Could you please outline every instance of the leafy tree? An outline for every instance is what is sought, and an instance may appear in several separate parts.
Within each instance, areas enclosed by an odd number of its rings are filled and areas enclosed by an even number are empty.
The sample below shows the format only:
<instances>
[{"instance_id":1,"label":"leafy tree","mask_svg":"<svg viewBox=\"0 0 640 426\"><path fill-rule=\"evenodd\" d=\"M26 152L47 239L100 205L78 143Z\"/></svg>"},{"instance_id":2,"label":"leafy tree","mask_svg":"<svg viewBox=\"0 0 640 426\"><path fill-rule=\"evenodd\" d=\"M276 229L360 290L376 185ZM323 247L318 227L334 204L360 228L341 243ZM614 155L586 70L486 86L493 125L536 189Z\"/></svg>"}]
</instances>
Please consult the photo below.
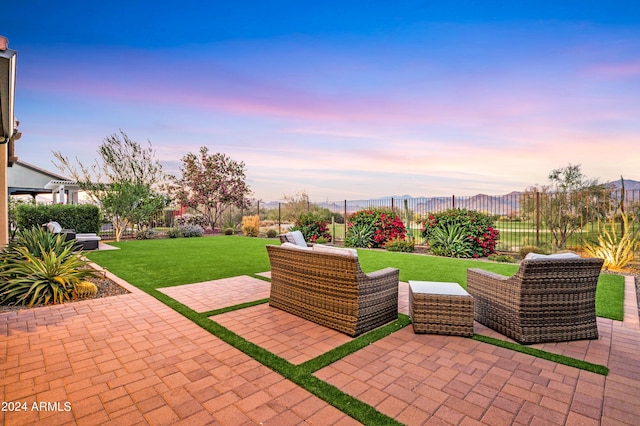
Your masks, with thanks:
<instances>
[{"instance_id":1,"label":"leafy tree","mask_svg":"<svg viewBox=\"0 0 640 426\"><path fill-rule=\"evenodd\" d=\"M300 216L315 208L315 205L311 203L309 195L304 190L292 195L283 194L283 196L285 203L282 208L282 219L286 221L294 221Z\"/></svg>"},{"instance_id":2,"label":"leafy tree","mask_svg":"<svg viewBox=\"0 0 640 426\"><path fill-rule=\"evenodd\" d=\"M182 177L175 180L174 190L176 199L185 206L197 208L202 210L207 221L207 225L213 230L221 218L223 213L228 207L233 206L240 208L248 208L249 204L248 196L252 193L245 181L245 166L243 162L238 162L221 153L209 154L208 147L201 147L198 155L190 153L181 159L183 163L181 167Z\"/></svg>"},{"instance_id":3,"label":"leafy tree","mask_svg":"<svg viewBox=\"0 0 640 426\"><path fill-rule=\"evenodd\" d=\"M282 219L286 221L296 222L302 216L308 213L313 212L320 219L327 222L331 222L332 217L336 223L344 223L344 219L341 214L332 212L327 208L320 207L316 204L311 202L308 194L304 190L292 195L283 194L285 202L282 209ZM273 215L276 220L277 218L277 209Z\"/></svg>"},{"instance_id":4,"label":"leafy tree","mask_svg":"<svg viewBox=\"0 0 640 426\"><path fill-rule=\"evenodd\" d=\"M119 241L123 232L127 227L147 221L150 216L159 212L167 205L168 198L160 193L167 180L167 175L163 172L161 163L156 158L150 142L147 148L130 138L121 130L119 134L112 134L104 139L98 150L99 158L93 165L85 166L76 157L77 167L59 152L52 152L57 160L56 165L61 172L73 178L92 200L100 204L104 214L113 223L116 241Z\"/></svg>"},{"instance_id":5,"label":"leafy tree","mask_svg":"<svg viewBox=\"0 0 640 426\"><path fill-rule=\"evenodd\" d=\"M586 223L604 216L608 205L608 195L604 185L598 183L597 179L589 179L583 174L579 165L569 165L565 167L552 170L548 175L549 184L527 188L521 207L525 216L535 218L539 212L539 219L550 231L554 239L554 243L557 248L564 248L569 238ZM540 193L539 204L536 200L535 192Z\"/></svg>"}]
</instances>

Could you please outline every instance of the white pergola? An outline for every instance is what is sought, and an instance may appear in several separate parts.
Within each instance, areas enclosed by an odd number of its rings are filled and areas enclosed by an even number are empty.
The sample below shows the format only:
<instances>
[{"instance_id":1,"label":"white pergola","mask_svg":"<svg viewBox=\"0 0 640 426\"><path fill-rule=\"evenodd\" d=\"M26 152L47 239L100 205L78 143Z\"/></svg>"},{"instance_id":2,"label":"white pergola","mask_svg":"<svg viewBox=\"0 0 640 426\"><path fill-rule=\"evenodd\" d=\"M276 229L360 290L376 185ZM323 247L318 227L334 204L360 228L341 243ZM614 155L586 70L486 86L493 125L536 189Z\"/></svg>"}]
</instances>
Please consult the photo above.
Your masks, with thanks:
<instances>
[{"instance_id":1,"label":"white pergola","mask_svg":"<svg viewBox=\"0 0 640 426\"><path fill-rule=\"evenodd\" d=\"M78 198L79 186L76 182L67 180L51 180L43 187L52 191L53 203L68 204L78 204ZM65 200L65 193L69 194Z\"/></svg>"}]
</instances>

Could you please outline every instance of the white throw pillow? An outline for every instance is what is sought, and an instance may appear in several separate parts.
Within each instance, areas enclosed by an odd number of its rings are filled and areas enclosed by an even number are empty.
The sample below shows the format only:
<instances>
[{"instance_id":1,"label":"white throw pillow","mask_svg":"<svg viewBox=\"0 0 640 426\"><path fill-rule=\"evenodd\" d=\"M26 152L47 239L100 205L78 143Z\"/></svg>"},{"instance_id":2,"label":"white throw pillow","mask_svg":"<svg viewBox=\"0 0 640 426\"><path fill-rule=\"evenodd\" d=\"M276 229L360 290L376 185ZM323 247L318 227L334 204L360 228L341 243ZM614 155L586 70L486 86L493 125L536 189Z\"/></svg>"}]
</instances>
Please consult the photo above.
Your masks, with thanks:
<instances>
[{"instance_id":1,"label":"white throw pillow","mask_svg":"<svg viewBox=\"0 0 640 426\"><path fill-rule=\"evenodd\" d=\"M343 248L324 245L320 244L317 244L312 247L313 251L328 253L343 255L348 256L357 257L357 252L355 249L347 248Z\"/></svg>"},{"instance_id":2,"label":"white throw pillow","mask_svg":"<svg viewBox=\"0 0 640 426\"><path fill-rule=\"evenodd\" d=\"M281 247L294 249L301 250L311 251L313 249L310 247L305 247L294 244L292 243L286 242L281 244Z\"/></svg>"},{"instance_id":3,"label":"white throw pillow","mask_svg":"<svg viewBox=\"0 0 640 426\"><path fill-rule=\"evenodd\" d=\"M301 231L293 231L290 233L294 240L296 245L303 247L307 247L307 244Z\"/></svg>"},{"instance_id":4,"label":"white throw pillow","mask_svg":"<svg viewBox=\"0 0 640 426\"><path fill-rule=\"evenodd\" d=\"M51 221L47 223L47 228L49 232L54 233L59 233L62 231L62 227L61 226L58 222L52 221Z\"/></svg>"},{"instance_id":5,"label":"white throw pillow","mask_svg":"<svg viewBox=\"0 0 640 426\"><path fill-rule=\"evenodd\" d=\"M530 252L525 256L525 260L534 260L557 259L578 259L581 257L574 253L566 252L568 253L560 253L549 255L534 253Z\"/></svg>"}]
</instances>

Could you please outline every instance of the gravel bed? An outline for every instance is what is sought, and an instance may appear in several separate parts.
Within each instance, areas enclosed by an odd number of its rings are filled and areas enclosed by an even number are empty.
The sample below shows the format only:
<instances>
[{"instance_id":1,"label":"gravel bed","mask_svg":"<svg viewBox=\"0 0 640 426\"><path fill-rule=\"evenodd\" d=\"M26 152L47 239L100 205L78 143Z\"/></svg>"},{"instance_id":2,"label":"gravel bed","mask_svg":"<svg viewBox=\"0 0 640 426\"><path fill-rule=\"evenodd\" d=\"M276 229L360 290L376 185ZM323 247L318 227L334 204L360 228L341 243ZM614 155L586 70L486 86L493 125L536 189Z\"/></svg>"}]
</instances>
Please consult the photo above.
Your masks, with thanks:
<instances>
[{"instance_id":1,"label":"gravel bed","mask_svg":"<svg viewBox=\"0 0 640 426\"><path fill-rule=\"evenodd\" d=\"M80 299L72 300L64 303L73 303L81 300L94 299L119 295L128 293L130 292L111 280L98 275L99 276L86 278L86 281L90 281L96 284L98 288L98 291L96 295ZM15 311L23 309L30 309L28 306L14 306L0 305L0 313ZM33 308L44 306L43 304L33 305Z\"/></svg>"}]
</instances>

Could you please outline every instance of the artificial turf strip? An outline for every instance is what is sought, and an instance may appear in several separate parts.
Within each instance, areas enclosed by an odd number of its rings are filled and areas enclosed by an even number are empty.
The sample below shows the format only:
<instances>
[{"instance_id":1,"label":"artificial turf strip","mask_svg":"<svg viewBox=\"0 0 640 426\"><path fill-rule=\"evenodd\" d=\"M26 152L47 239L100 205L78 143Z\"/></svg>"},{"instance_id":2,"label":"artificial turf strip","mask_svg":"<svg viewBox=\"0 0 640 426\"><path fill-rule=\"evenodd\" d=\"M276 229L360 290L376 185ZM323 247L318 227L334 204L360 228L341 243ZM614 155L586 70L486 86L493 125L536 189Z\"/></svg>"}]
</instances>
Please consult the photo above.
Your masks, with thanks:
<instances>
[{"instance_id":1,"label":"artificial turf strip","mask_svg":"<svg viewBox=\"0 0 640 426\"><path fill-rule=\"evenodd\" d=\"M605 366L584 361L530 347L511 342L509 342L494 338L477 334L473 334L473 339L481 342L490 344L530 355L557 363L588 371L605 376L609 374L609 368Z\"/></svg>"},{"instance_id":2,"label":"artificial turf strip","mask_svg":"<svg viewBox=\"0 0 640 426\"><path fill-rule=\"evenodd\" d=\"M269 301L269 297L264 299L262 299L250 302L243 303L235 305L214 310L206 311L207 312L202 312L199 314L208 317L218 315L229 312L258 305L266 303Z\"/></svg>"},{"instance_id":3,"label":"artificial turf strip","mask_svg":"<svg viewBox=\"0 0 640 426\"><path fill-rule=\"evenodd\" d=\"M319 379L305 369L295 365L280 357L243 338L217 323L204 314L196 312L156 289L141 289L146 292L196 324L237 349L296 384L353 418L364 424L377 425L403 425L394 419L380 412L373 407L343 392L334 386ZM380 338L391 333L391 331L379 337Z\"/></svg>"},{"instance_id":4,"label":"artificial turf strip","mask_svg":"<svg viewBox=\"0 0 640 426\"><path fill-rule=\"evenodd\" d=\"M348 355L353 353L403 328L411 323L410 317L404 314L399 314L397 320L389 324L362 335L347 343L328 351L317 357L301 364L298 366L310 374L323 368L343 358Z\"/></svg>"}]
</instances>

